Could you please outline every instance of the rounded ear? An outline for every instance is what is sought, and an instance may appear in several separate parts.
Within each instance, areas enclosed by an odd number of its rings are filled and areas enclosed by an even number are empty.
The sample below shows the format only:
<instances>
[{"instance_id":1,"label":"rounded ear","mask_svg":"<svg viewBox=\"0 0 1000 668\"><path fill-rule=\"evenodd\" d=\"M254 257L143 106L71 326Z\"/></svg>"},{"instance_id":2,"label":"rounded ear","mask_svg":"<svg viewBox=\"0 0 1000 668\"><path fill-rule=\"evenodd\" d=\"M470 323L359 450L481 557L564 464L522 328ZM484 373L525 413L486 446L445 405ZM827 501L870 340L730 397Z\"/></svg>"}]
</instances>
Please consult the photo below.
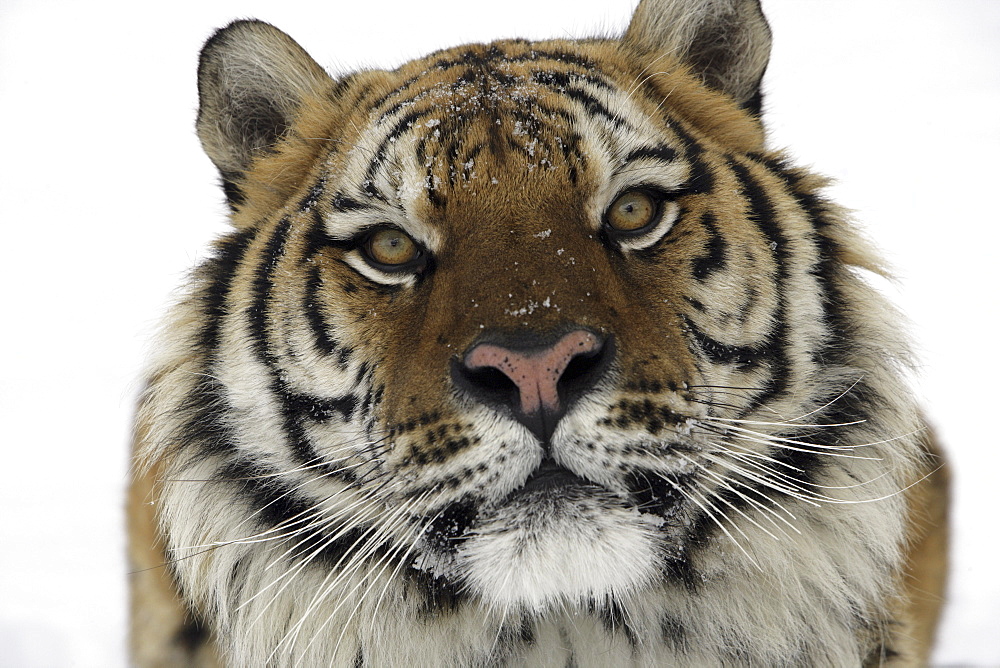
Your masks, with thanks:
<instances>
[{"instance_id":1,"label":"rounded ear","mask_svg":"<svg viewBox=\"0 0 1000 668\"><path fill-rule=\"evenodd\" d=\"M332 84L331 78L300 46L285 33L265 22L248 20L234 22L214 34L202 49L198 73L198 83L200 103L196 127L204 149L221 173L228 193L234 181L247 170L255 154L274 145L291 126L304 99L319 94Z\"/></svg>"},{"instance_id":2,"label":"rounded ear","mask_svg":"<svg viewBox=\"0 0 1000 668\"><path fill-rule=\"evenodd\" d=\"M625 45L650 55L673 54L690 67L692 72L700 75L707 86L728 93L742 106L759 114L761 98L760 84L768 63L771 44L771 32L757 0L641 0L622 40Z\"/></svg>"}]
</instances>

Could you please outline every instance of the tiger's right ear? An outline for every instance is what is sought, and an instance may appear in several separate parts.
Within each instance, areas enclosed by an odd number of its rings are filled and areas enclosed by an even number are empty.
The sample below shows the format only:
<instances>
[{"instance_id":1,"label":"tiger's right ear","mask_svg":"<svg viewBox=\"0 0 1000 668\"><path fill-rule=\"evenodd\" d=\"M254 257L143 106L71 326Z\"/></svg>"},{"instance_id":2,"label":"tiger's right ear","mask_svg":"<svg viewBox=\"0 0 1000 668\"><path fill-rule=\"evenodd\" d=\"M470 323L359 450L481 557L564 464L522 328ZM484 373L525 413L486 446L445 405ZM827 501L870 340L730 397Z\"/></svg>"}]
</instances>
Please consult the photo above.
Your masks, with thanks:
<instances>
[{"instance_id":1,"label":"tiger's right ear","mask_svg":"<svg viewBox=\"0 0 1000 668\"><path fill-rule=\"evenodd\" d=\"M319 94L331 85L332 79L296 42L283 32L267 23L254 20L234 21L214 34L202 49L198 73L198 84L200 103L196 126L203 148L221 173L230 202L240 198L234 183L248 169L255 155L275 145L291 126L304 99Z\"/></svg>"}]
</instances>

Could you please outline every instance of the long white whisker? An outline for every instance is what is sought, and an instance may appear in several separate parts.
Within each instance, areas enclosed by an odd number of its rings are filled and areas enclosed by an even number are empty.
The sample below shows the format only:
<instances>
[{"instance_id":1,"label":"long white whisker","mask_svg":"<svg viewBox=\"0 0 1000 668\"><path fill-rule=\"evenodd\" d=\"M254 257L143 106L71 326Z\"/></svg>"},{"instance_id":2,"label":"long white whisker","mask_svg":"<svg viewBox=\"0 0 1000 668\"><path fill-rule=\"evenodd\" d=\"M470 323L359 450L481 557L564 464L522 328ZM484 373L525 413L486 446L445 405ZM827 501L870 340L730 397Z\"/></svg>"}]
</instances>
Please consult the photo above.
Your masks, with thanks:
<instances>
[{"instance_id":1,"label":"long white whisker","mask_svg":"<svg viewBox=\"0 0 1000 668\"><path fill-rule=\"evenodd\" d=\"M767 518L775 527L779 531L787 537L783 530L775 521L778 520L797 533L802 533L797 528L773 509L733 487L733 483L740 484L736 481L728 480L693 459L688 457L682 453L677 453L683 458L702 470L720 485L737 495L764 513ZM745 485L741 485L746 489L759 495L764 499L771 500L755 489ZM797 519L788 510L779 505L792 519Z\"/></svg>"}]
</instances>

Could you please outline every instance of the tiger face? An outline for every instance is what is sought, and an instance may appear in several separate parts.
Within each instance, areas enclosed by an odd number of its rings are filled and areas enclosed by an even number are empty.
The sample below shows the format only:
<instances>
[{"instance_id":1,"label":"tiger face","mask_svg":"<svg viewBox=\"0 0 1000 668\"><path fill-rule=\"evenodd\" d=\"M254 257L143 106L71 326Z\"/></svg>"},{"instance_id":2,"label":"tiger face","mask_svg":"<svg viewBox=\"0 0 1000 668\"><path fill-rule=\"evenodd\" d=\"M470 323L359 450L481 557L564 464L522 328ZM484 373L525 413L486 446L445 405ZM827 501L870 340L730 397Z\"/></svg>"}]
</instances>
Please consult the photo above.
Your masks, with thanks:
<instances>
[{"instance_id":1,"label":"tiger face","mask_svg":"<svg viewBox=\"0 0 1000 668\"><path fill-rule=\"evenodd\" d=\"M390 72L368 70L333 81L285 34L260 21L235 22L207 42L199 71L199 135L223 177L235 227L198 272L168 327L140 414L138 456L153 477L157 527L184 607L205 625L233 665L475 665L564 661L575 665L665 662L718 664L859 663L888 653L888 609L907 529L904 490L920 473L919 427L894 365L902 355L878 314L890 313L852 268L873 265L836 208L816 194L822 182L764 147L759 91L770 35L755 2L726 3L726 9L645 0L622 40L499 42L444 50ZM731 52L720 58L719 30L729 33Z\"/></svg>"}]
</instances>

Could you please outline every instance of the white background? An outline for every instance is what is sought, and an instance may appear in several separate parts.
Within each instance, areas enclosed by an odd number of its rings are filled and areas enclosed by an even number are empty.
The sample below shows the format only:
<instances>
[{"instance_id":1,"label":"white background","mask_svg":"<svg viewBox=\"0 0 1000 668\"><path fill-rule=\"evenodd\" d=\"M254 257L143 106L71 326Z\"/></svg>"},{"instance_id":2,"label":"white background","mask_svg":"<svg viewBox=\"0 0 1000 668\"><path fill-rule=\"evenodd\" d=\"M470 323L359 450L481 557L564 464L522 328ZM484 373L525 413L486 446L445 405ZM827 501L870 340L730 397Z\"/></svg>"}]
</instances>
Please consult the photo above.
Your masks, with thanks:
<instances>
[{"instance_id":1,"label":"white background","mask_svg":"<svg viewBox=\"0 0 1000 668\"><path fill-rule=\"evenodd\" d=\"M337 72L364 66L392 66L442 46L506 36L559 37L621 31L635 0L504 0L487 4L469 0L281 2L205 0L188 4L114 1L0 0L0 494L0 667L123 666L126 583L121 501L126 475L129 420L146 345L173 288L226 225L215 173L194 136L196 57L202 41L232 18L254 16L273 22L294 36L319 62ZM1000 666L1000 576L996 565L1000 476L998 322L998 156L1000 152L1000 2L989 0L763 0L776 37L766 99L772 146L788 146L797 159L839 180L830 193L856 214L898 271L899 282L883 286L910 316L922 363L917 384L931 420L951 452L955 478L953 569L950 598L936 665Z\"/></svg>"}]
</instances>

